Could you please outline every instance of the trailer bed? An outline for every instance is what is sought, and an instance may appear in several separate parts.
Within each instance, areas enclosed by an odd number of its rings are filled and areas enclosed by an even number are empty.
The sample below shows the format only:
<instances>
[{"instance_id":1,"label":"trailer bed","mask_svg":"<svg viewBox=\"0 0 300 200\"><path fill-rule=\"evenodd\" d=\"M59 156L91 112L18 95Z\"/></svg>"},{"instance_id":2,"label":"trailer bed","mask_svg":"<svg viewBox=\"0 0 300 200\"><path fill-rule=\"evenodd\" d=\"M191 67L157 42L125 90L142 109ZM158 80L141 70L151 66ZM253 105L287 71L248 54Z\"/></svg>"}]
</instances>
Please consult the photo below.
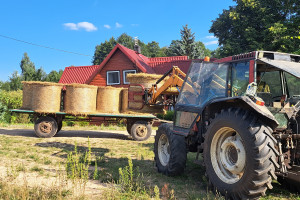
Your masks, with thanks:
<instances>
[{"instance_id":1,"label":"trailer bed","mask_svg":"<svg viewBox=\"0 0 300 200\"><path fill-rule=\"evenodd\" d=\"M150 137L152 130L152 124L154 119L156 119L156 116L149 114L145 114L133 113L135 114L127 113L120 113L116 114L110 113L94 113L83 115L75 115L63 112L47 113L42 113L36 112L32 110L16 109L12 109L10 112L31 114L34 115L34 119L35 123L34 128L36 135L39 137L47 138L52 137L61 130L63 120L67 120L66 118L67 116L84 117L88 119L91 118L103 118L101 121L109 122L113 120L117 121L121 119L126 119L127 132L131 135L134 140L141 141L146 140ZM74 120L83 120L75 118Z\"/></svg>"}]
</instances>

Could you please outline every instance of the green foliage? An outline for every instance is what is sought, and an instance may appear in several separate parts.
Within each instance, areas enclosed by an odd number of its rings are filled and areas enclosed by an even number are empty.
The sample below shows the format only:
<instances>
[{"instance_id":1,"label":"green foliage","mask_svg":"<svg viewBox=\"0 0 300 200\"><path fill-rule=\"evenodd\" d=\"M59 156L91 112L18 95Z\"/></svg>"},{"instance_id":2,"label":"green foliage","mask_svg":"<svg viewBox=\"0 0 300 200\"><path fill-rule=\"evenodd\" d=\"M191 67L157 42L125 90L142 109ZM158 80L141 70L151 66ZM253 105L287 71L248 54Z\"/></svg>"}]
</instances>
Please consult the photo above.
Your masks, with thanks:
<instances>
[{"instance_id":1,"label":"green foliage","mask_svg":"<svg viewBox=\"0 0 300 200\"><path fill-rule=\"evenodd\" d=\"M9 81L5 82L0 82L0 89L8 91L12 91L21 90L22 88L22 81L41 81L58 82L63 72L61 69L59 72L53 71L55 70L51 71L48 76L41 66L38 70L36 68L33 62L31 62L29 57L27 53L25 52L22 59L20 63L21 73L20 75L16 70L9 78Z\"/></svg>"},{"instance_id":2,"label":"green foliage","mask_svg":"<svg viewBox=\"0 0 300 200\"><path fill-rule=\"evenodd\" d=\"M89 150L83 154L80 154L77 149L77 143L75 143L74 151L69 153L67 157L67 162L66 167L67 177L73 180L74 181L80 180L84 182L85 184L87 181L89 176L88 171L89 166L91 163L91 151L90 144L88 141L89 149L88 147Z\"/></svg>"},{"instance_id":3,"label":"green foliage","mask_svg":"<svg viewBox=\"0 0 300 200\"><path fill-rule=\"evenodd\" d=\"M167 56L187 56L191 59L202 59L206 56L211 56L211 51L208 49L206 49L204 44L200 41L195 41L195 33L192 33L191 28L188 27L188 25L184 25L182 30L180 30L181 38L181 40L172 40L170 46L166 49L165 54Z\"/></svg>"},{"instance_id":4,"label":"green foliage","mask_svg":"<svg viewBox=\"0 0 300 200\"><path fill-rule=\"evenodd\" d=\"M116 42L114 38L112 37L109 41L105 41L105 42L100 44L95 47L95 50L92 62L94 66L95 65L100 65L101 63L106 57L114 47L116 44Z\"/></svg>"},{"instance_id":5,"label":"green foliage","mask_svg":"<svg viewBox=\"0 0 300 200\"><path fill-rule=\"evenodd\" d=\"M174 117L174 111L167 111L166 114L157 114L157 116L159 119L170 120L168 121L173 121Z\"/></svg>"},{"instance_id":6,"label":"green foliage","mask_svg":"<svg viewBox=\"0 0 300 200\"><path fill-rule=\"evenodd\" d=\"M18 122L18 115L14 113L13 116L9 110L12 109L20 108L22 105L22 92L21 90L15 91L8 91L0 90L0 112L1 110L0 117L0 121L3 122ZM21 121L22 123L24 119L26 124L29 120L28 115L22 115L20 116L24 117Z\"/></svg>"},{"instance_id":7,"label":"green foliage","mask_svg":"<svg viewBox=\"0 0 300 200\"><path fill-rule=\"evenodd\" d=\"M219 38L219 43L221 50L221 57L257 50L261 50L278 51L290 53L299 51L300 45L300 21L299 17L300 11L300 1L296 0L235 0L237 6L232 6L227 10L223 10L223 13L220 14L218 18L214 20L209 31Z\"/></svg>"}]
</instances>

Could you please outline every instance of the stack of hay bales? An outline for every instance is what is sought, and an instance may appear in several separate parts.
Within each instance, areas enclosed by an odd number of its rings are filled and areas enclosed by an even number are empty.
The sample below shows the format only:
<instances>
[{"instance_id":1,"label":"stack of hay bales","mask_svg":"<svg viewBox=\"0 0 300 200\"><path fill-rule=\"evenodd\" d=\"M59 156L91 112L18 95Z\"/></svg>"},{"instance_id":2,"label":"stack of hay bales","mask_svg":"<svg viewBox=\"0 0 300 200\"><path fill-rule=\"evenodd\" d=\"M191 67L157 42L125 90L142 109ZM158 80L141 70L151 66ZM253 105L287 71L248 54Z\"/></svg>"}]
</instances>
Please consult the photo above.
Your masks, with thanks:
<instances>
[{"instance_id":1,"label":"stack of hay bales","mask_svg":"<svg viewBox=\"0 0 300 200\"><path fill-rule=\"evenodd\" d=\"M88 85L82 84L69 84L67 85L66 86L66 92L64 102L64 109L66 113L74 115L84 115L96 112L96 108L97 86Z\"/></svg>"},{"instance_id":2,"label":"stack of hay bales","mask_svg":"<svg viewBox=\"0 0 300 200\"><path fill-rule=\"evenodd\" d=\"M55 83L49 82L43 82L31 81L29 82L22 82L23 84L23 104L22 108L32 110L36 112L43 113L52 113L59 112L60 110L61 100L61 96L62 84Z\"/></svg>"},{"instance_id":3,"label":"stack of hay bales","mask_svg":"<svg viewBox=\"0 0 300 200\"><path fill-rule=\"evenodd\" d=\"M111 87L109 86L107 87L98 87L97 102L97 112L106 113L120 113L120 112L122 109L122 90L124 90L124 88Z\"/></svg>"}]
</instances>

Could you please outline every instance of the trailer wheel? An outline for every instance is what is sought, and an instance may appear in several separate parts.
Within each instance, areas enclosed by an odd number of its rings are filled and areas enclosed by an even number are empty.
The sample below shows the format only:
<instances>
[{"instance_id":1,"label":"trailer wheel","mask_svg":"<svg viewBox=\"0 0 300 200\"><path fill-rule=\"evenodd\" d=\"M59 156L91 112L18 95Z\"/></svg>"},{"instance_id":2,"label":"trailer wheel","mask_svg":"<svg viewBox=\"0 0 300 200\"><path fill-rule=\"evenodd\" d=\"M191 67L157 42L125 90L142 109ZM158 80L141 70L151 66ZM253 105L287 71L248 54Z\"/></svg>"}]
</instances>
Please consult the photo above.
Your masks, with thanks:
<instances>
[{"instance_id":1,"label":"trailer wheel","mask_svg":"<svg viewBox=\"0 0 300 200\"><path fill-rule=\"evenodd\" d=\"M160 126L157 131L155 138L154 149L155 159L156 165L158 172L169 176L173 176L178 175L183 173L186 163L187 156L185 140L184 136L177 135L172 133L172 124L165 123Z\"/></svg>"},{"instance_id":2,"label":"trailer wheel","mask_svg":"<svg viewBox=\"0 0 300 200\"><path fill-rule=\"evenodd\" d=\"M126 126L128 134L131 135L131 129L134 122L135 121L127 120L127 122Z\"/></svg>"},{"instance_id":3,"label":"trailer wheel","mask_svg":"<svg viewBox=\"0 0 300 200\"><path fill-rule=\"evenodd\" d=\"M51 117L47 116L42 116L44 117L41 117L35 122L34 129L37 136L43 138L48 138L52 137L57 133L58 129L58 125L55 119Z\"/></svg>"},{"instance_id":4,"label":"trailer wheel","mask_svg":"<svg viewBox=\"0 0 300 200\"><path fill-rule=\"evenodd\" d=\"M254 114L240 109L223 110L212 119L205 135L204 148L203 154L209 185L213 190L218 192L230 199L250 199L257 198L265 194L265 191L272 188L271 181L276 178L275 172L276 158L278 154L274 147L276 141L271 134L272 130L257 119Z\"/></svg>"},{"instance_id":5,"label":"trailer wheel","mask_svg":"<svg viewBox=\"0 0 300 200\"><path fill-rule=\"evenodd\" d=\"M137 121L132 125L131 130L131 134L130 134L133 138L134 140L139 141L143 141L148 139L151 135L152 131L152 127L150 123L146 121Z\"/></svg>"}]
</instances>

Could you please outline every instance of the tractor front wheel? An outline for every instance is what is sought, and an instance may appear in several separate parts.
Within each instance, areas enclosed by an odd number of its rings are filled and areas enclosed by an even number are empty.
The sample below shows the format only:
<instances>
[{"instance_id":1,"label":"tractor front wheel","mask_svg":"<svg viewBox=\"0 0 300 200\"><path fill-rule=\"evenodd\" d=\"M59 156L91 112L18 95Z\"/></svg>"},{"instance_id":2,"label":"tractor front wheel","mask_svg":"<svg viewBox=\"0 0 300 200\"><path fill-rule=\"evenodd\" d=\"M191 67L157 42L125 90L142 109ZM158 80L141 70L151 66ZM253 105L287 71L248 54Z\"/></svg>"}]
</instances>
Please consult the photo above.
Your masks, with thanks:
<instances>
[{"instance_id":1,"label":"tractor front wheel","mask_svg":"<svg viewBox=\"0 0 300 200\"><path fill-rule=\"evenodd\" d=\"M276 141L272 135L272 130L261 122L252 114L244 110L231 108L227 110L223 110L212 119L205 135L204 148L203 155L209 183L213 190L221 193L230 199L252 199L264 195L266 190L272 188L272 178L276 178L275 174L276 158L278 153L274 146Z\"/></svg>"},{"instance_id":2,"label":"tractor front wheel","mask_svg":"<svg viewBox=\"0 0 300 200\"><path fill-rule=\"evenodd\" d=\"M154 149L156 166L158 171L163 174L171 176L182 174L184 170L186 163L187 156L185 140L185 136L176 135L172 133L172 124L166 124L168 123L160 125L158 129L155 138Z\"/></svg>"}]
</instances>

